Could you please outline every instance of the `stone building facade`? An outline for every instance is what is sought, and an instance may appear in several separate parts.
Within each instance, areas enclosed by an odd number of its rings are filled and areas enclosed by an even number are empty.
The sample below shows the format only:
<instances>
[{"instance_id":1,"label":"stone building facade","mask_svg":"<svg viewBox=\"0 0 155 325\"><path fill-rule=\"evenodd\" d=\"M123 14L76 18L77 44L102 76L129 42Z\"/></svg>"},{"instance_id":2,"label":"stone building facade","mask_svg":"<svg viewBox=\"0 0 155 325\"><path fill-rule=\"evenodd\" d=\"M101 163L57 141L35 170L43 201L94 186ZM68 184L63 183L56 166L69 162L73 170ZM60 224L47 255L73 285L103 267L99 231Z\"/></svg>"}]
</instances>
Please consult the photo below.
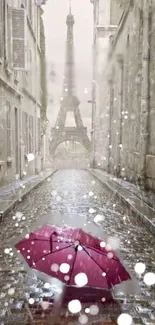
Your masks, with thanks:
<instances>
[{"instance_id":1,"label":"stone building facade","mask_svg":"<svg viewBox=\"0 0 155 325\"><path fill-rule=\"evenodd\" d=\"M155 130L154 126L155 116L155 93L154 89L155 83L155 40L154 36L155 28L155 2L150 0L135 1L129 0L109 0L111 8L113 22L117 27L109 41L109 48L104 67L102 66L101 80L99 84L99 95L95 99L96 103L95 124L95 134L94 138L95 148L95 161L97 165L114 175L142 184L147 188L155 190ZM102 2L106 1L100 0Z\"/></svg>"},{"instance_id":2,"label":"stone building facade","mask_svg":"<svg viewBox=\"0 0 155 325\"><path fill-rule=\"evenodd\" d=\"M42 94L41 83L41 57L40 22L41 10L40 6L41 0L37 6L37 1L31 0L1 0L0 3L0 92L0 186L10 183L25 175L30 176L41 170L41 114L42 102L41 98Z\"/></svg>"}]
</instances>

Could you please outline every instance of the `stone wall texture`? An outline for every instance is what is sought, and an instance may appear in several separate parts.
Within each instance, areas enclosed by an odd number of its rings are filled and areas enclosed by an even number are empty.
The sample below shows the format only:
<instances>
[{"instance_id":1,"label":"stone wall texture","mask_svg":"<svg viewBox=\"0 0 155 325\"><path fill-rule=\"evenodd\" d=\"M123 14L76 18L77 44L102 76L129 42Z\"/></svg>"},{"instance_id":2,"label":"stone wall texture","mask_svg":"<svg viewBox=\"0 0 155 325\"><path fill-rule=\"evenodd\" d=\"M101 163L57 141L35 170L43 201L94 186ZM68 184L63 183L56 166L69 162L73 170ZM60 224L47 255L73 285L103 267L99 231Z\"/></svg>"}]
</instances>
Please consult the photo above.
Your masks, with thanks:
<instances>
[{"instance_id":1,"label":"stone wall texture","mask_svg":"<svg viewBox=\"0 0 155 325\"><path fill-rule=\"evenodd\" d=\"M99 161L99 157L96 157L96 163L113 174L144 185L150 189L155 190L155 36L155 2L150 0L141 0L130 1L126 0L122 1L112 0L110 13L111 15L111 24L118 26L111 40L109 49L108 62L104 70L104 81L100 82L100 107L102 107L101 118L96 117L96 136L95 140L97 151L104 154L103 160L107 160L106 164ZM98 129L102 135L100 140Z\"/></svg>"}]
</instances>

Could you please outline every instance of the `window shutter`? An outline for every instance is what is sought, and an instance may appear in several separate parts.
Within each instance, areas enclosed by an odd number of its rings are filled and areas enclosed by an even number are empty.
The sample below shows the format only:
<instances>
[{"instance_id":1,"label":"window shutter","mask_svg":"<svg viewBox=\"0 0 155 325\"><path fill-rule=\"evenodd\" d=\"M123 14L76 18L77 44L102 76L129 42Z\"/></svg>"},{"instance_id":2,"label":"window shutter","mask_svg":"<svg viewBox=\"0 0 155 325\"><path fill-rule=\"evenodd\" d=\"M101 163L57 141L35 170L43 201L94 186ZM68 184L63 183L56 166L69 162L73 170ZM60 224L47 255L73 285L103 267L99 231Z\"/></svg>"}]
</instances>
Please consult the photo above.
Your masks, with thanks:
<instances>
[{"instance_id":1,"label":"window shutter","mask_svg":"<svg viewBox=\"0 0 155 325\"><path fill-rule=\"evenodd\" d=\"M4 26L5 22L5 2L6 1L2 0L0 2L0 58L4 58L4 51L5 35L5 30Z\"/></svg>"},{"instance_id":2,"label":"window shutter","mask_svg":"<svg viewBox=\"0 0 155 325\"><path fill-rule=\"evenodd\" d=\"M7 5L6 8L6 17L5 26L6 32L5 30L6 40L6 65L8 68L12 68L12 26L11 22L12 18L12 8Z\"/></svg>"},{"instance_id":3,"label":"window shutter","mask_svg":"<svg viewBox=\"0 0 155 325\"><path fill-rule=\"evenodd\" d=\"M25 148L25 154L28 154L28 150L29 152L28 147L29 142L28 131L28 114L25 112L23 112L22 115L22 135Z\"/></svg>"},{"instance_id":4,"label":"window shutter","mask_svg":"<svg viewBox=\"0 0 155 325\"><path fill-rule=\"evenodd\" d=\"M41 127L40 118L38 118L38 124L37 122L38 126L38 153L40 153L41 149L41 133L40 135L41 131Z\"/></svg>"},{"instance_id":5,"label":"window shutter","mask_svg":"<svg viewBox=\"0 0 155 325\"><path fill-rule=\"evenodd\" d=\"M7 146L7 159L9 156L10 158L12 154L11 145L11 104L7 99L6 104L6 130Z\"/></svg>"},{"instance_id":6,"label":"window shutter","mask_svg":"<svg viewBox=\"0 0 155 325\"><path fill-rule=\"evenodd\" d=\"M12 11L12 42L13 62L13 68L17 70L25 70L25 24L25 10L23 9L17 9L13 8Z\"/></svg>"}]
</instances>

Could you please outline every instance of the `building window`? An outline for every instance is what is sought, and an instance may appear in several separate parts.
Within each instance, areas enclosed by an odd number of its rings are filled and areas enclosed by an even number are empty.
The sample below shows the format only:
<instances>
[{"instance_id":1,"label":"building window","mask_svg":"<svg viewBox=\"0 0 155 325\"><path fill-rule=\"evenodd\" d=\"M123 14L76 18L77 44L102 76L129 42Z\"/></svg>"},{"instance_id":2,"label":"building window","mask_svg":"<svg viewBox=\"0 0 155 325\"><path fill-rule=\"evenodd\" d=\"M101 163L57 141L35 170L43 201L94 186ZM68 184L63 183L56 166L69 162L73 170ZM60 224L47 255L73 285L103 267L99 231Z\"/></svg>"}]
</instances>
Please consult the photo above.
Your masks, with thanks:
<instances>
[{"instance_id":1,"label":"building window","mask_svg":"<svg viewBox=\"0 0 155 325\"><path fill-rule=\"evenodd\" d=\"M9 156L10 158L12 154L11 145L11 104L7 99L6 104L6 131L7 147L7 159Z\"/></svg>"},{"instance_id":2,"label":"building window","mask_svg":"<svg viewBox=\"0 0 155 325\"><path fill-rule=\"evenodd\" d=\"M23 135L21 136L23 136L23 140L25 149L25 154L28 154L29 141L28 132L28 114L25 112L23 112L22 115L22 131Z\"/></svg>"},{"instance_id":3,"label":"building window","mask_svg":"<svg viewBox=\"0 0 155 325\"><path fill-rule=\"evenodd\" d=\"M29 153L33 153L33 117L31 116L29 116Z\"/></svg>"}]
</instances>

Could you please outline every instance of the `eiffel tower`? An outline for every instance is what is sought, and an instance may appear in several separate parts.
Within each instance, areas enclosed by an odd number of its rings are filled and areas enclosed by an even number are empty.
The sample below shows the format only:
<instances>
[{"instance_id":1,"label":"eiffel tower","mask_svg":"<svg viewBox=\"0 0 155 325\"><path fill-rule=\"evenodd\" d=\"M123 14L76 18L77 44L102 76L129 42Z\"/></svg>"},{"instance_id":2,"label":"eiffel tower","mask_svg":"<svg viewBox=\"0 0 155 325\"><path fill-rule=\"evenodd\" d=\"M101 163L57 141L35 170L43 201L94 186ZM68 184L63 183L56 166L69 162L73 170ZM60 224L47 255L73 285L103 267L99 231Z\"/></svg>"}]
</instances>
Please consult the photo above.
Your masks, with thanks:
<instances>
[{"instance_id":1,"label":"eiffel tower","mask_svg":"<svg viewBox=\"0 0 155 325\"><path fill-rule=\"evenodd\" d=\"M79 107L80 103L78 99L75 94L74 79L74 66L73 33L74 17L71 12L71 2L70 0L69 9L69 13L66 20L67 28L66 54L65 70L64 77L63 91L62 94L59 111L55 126L51 131L52 139L50 145L50 155L54 155L55 151L59 144L66 141L80 142L89 152L90 150L90 141L87 134L87 128L83 124ZM65 127L65 123L67 115L67 112L73 112L75 121L75 127Z\"/></svg>"}]
</instances>

